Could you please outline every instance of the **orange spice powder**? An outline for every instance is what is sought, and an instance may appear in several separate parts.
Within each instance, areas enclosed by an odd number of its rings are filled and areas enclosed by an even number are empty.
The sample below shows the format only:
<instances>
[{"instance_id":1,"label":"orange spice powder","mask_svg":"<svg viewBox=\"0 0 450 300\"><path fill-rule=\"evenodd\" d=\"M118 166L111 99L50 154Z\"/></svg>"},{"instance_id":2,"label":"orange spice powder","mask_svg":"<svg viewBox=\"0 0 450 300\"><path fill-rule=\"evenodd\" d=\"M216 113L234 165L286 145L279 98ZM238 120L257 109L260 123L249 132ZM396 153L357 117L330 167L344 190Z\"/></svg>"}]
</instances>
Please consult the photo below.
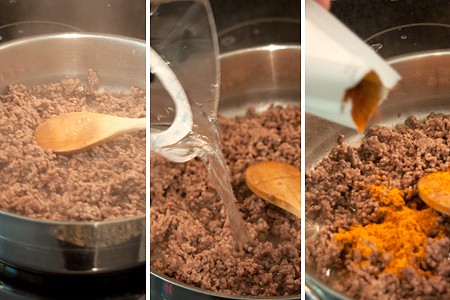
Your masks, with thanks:
<instances>
[{"instance_id":1,"label":"orange spice powder","mask_svg":"<svg viewBox=\"0 0 450 300\"><path fill-rule=\"evenodd\" d=\"M396 275L400 275L404 267L408 266L417 270L420 275L425 273L419 269L420 260L425 256L425 248L429 233L438 230L440 233L434 238L441 238L443 235L443 228L438 228L437 213L431 209L418 210L405 206L404 193L395 188L390 190L385 186L371 186L370 189L372 197L380 202L379 212L385 215L383 222L379 224L373 223L365 226L359 225L352 226L350 230L337 233L334 237L341 249L345 248L352 252L359 251L362 257L361 264L366 264L370 263L370 257L374 251L380 252L383 256L388 255L392 257L383 271L385 273L390 272Z\"/></svg>"}]
</instances>

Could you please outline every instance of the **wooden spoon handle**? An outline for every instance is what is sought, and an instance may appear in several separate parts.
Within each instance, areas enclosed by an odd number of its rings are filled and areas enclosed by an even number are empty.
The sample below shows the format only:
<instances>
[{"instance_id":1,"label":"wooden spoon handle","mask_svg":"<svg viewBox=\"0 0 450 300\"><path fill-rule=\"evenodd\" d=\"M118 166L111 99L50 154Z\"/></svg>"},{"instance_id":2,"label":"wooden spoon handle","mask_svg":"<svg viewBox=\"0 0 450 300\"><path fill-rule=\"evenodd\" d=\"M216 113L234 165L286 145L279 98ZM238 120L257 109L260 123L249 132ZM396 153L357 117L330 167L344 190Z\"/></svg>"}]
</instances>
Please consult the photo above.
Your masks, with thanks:
<instances>
[{"instance_id":1,"label":"wooden spoon handle","mask_svg":"<svg viewBox=\"0 0 450 300\"><path fill-rule=\"evenodd\" d=\"M49 119L37 127L35 133L36 142L44 149L51 149L56 153L75 153L82 150L87 149L110 140L125 133L131 133L146 128L146 118L134 119L101 114L90 112L74 112L72 113L63 113L56 117Z\"/></svg>"},{"instance_id":2,"label":"wooden spoon handle","mask_svg":"<svg viewBox=\"0 0 450 300\"><path fill-rule=\"evenodd\" d=\"M118 116L118 122L112 122L107 125L110 126L116 126L116 131L120 134L130 133L141 130L145 130L147 122L145 118L129 119L131 118L119 118Z\"/></svg>"}]
</instances>

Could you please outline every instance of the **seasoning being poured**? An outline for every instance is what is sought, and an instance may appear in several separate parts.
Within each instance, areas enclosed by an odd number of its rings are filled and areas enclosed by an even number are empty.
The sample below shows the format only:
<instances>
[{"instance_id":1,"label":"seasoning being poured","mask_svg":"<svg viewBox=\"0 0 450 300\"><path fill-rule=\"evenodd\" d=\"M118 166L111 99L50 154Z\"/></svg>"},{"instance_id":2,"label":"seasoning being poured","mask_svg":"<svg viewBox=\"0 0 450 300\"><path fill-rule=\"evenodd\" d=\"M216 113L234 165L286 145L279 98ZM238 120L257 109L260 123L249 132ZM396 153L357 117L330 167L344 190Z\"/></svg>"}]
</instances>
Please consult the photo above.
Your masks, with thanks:
<instances>
[{"instance_id":1,"label":"seasoning being poured","mask_svg":"<svg viewBox=\"0 0 450 300\"><path fill-rule=\"evenodd\" d=\"M308 47L306 54L305 82L306 110L309 113L336 123L362 131L364 130L376 109L387 96L389 91L394 88L400 79L400 75L378 54L356 35L352 32L334 16L314 1L307 1L305 5L308 12L305 20L307 33L306 35Z\"/></svg>"},{"instance_id":2,"label":"seasoning being poured","mask_svg":"<svg viewBox=\"0 0 450 300\"><path fill-rule=\"evenodd\" d=\"M385 88L383 86L377 74L373 71L371 71L355 86L347 90L342 102L344 106L350 101L352 106L351 111L351 115L358 131L363 132L369 121L382 100Z\"/></svg>"}]
</instances>

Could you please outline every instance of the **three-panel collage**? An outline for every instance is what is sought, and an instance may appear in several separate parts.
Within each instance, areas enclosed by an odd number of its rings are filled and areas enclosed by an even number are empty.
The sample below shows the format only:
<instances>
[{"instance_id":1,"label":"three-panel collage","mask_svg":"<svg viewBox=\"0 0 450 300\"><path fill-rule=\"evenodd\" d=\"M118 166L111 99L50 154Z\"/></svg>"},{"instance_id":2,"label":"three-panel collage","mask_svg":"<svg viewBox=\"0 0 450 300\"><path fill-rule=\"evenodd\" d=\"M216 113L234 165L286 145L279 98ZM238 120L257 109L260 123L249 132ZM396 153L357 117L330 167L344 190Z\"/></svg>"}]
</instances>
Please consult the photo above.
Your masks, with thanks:
<instances>
[{"instance_id":1,"label":"three-panel collage","mask_svg":"<svg viewBox=\"0 0 450 300\"><path fill-rule=\"evenodd\" d=\"M450 299L450 1L444 0L103 0L0 0L0 300L148 300L213 300L242 299L291 300Z\"/></svg>"}]
</instances>

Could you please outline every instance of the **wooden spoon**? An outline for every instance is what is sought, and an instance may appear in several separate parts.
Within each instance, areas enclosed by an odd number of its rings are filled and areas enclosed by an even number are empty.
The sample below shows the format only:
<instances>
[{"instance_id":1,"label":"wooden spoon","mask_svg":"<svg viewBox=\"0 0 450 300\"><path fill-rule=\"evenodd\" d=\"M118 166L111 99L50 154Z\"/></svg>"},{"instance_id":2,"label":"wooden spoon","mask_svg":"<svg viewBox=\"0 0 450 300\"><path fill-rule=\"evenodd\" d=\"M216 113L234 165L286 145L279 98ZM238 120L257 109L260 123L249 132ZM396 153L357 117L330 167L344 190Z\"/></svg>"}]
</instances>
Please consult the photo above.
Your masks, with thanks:
<instances>
[{"instance_id":1,"label":"wooden spoon","mask_svg":"<svg viewBox=\"0 0 450 300\"><path fill-rule=\"evenodd\" d=\"M56 153L72 153L79 152L97 145L123 134L142 130L146 128L146 118L134 119L89 112L74 112L70 113L64 113L56 117L47 120L37 127L35 133L35 137L38 144L44 149L51 149Z\"/></svg>"},{"instance_id":2,"label":"wooden spoon","mask_svg":"<svg viewBox=\"0 0 450 300\"><path fill-rule=\"evenodd\" d=\"M450 172L449 171L445 172L437 172L429 174L424 176L418 181L418 185L419 197L428 205L434 209L440 212L450 216Z\"/></svg>"},{"instance_id":3,"label":"wooden spoon","mask_svg":"<svg viewBox=\"0 0 450 300\"><path fill-rule=\"evenodd\" d=\"M273 161L257 162L246 169L246 184L256 195L285 210L300 218L301 207L300 200L301 191L300 171L292 165L285 163Z\"/></svg>"}]
</instances>

